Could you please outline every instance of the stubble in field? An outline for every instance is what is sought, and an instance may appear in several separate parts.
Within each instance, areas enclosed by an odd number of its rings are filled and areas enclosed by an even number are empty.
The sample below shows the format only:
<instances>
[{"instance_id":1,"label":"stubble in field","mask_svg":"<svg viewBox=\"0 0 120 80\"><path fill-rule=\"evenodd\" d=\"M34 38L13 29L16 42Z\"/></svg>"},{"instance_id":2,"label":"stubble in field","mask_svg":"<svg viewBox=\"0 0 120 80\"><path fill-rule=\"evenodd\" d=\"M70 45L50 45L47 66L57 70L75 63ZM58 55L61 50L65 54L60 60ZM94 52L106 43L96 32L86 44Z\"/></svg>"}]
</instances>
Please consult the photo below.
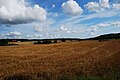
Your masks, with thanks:
<instances>
[{"instance_id":1,"label":"stubble in field","mask_svg":"<svg viewBox=\"0 0 120 80\"><path fill-rule=\"evenodd\" d=\"M46 44L38 45L28 44L12 46L1 46L0 49L0 76L1 80L17 80L15 79L22 80L51 80L68 79L73 80L77 79L78 80L82 77L80 76L92 77L92 80L96 79L98 77L114 80L120 79L119 72L120 74L120 41L118 40L114 40L116 41L107 41L103 42L93 41L87 41L59 43L57 44Z\"/></svg>"}]
</instances>

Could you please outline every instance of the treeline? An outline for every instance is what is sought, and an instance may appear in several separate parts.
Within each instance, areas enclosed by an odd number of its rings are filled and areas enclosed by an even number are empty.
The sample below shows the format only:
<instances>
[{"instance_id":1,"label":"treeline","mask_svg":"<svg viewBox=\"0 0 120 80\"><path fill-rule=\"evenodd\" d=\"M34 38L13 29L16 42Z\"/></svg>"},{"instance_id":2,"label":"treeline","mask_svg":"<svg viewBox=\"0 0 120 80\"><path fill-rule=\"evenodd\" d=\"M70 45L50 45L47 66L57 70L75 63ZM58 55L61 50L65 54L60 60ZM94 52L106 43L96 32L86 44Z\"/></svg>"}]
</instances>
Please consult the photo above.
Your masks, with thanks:
<instances>
[{"instance_id":1,"label":"treeline","mask_svg":"<svg viewBox=\"0 0 120 80\"><path fill-rule=\"evenodd\" d=\"M35 43L33 44L48 44L61 42L74 41L80 41L82 39L76 38L58 38L54 39L0 39L0 46L3 46L10 45L9 42L25 42L34 41Z\"/></svg>"},{"instance_id":2,"label":"treeline","mask_svg":"<svg viewBox=\"0 0 120 80\"><path fill-rule=\"evenodd\" d=\"M26 42L31 41L35 41L35 44L48 44L62 42L73 41L77 41L90 40L99 40L100 41L114 39L120 39L120 33L116 33L112 34L107 34L101 35L97 37L84 39L74 38L63 38L49 39L0 39L0 46L4 46L9 45L9 42L19 42L17 41L22 42L28 41Z\"/></svg>"},{"instance_id":3,"label":"treeline","mask_svg":"<svg viewBox=\"0 0 120 80\"><path fill-rule=\"evenodd\" d=\"M0 46L5 46L9 45L9 40L5 39L1 39L3 40L0 40Z\"/></svg>"},{"instance_id":4,"label":"treeline","mask_svg":"<svg viewBox=\"0 0 120 80\"><path fill-rule=\"evenodd\" d=\"M58 38L56 39L44 39L36 41L34 44L50 44L55 43L66 42L77 41L81 41L81 39L75 38Z\"/></svg>"},{"instance_id":5,"label":"treeline","mask_svg":"<svg viewBox=\"0 0 120 80\"><path fill-rule=\"evenodd\" d=\"M111 33L113 34L107 34L101 35L97 37L92 38L88 38L88 40L103 40L116 39L120 39L120 33L113 33L115 34Z\"/></svg>"}]
</instances>

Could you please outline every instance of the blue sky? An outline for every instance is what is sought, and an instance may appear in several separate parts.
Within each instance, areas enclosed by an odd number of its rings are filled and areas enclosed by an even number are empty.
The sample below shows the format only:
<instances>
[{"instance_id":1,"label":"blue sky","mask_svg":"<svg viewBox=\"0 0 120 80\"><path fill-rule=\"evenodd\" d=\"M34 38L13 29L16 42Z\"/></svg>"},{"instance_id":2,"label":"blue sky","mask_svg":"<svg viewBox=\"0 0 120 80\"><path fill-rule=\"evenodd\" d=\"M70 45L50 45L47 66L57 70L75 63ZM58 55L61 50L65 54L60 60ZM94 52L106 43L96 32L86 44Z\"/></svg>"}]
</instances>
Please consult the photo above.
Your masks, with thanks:
<instances>
[{"instance_id":1,"label":"blue sky","mask_svg":"<svg viewBox=\"0 0 120 80\"><path fill-rule=\"evenodd\" d=\"M1 0L0 3L0 38L30 38L28 39L35 38L41 38L39 39L46 38L85 38L97 36L103 34L115 33L119 33L120 31L120 0L11 0L13 1L7 0Z\"/></svg>"}]
</instances>

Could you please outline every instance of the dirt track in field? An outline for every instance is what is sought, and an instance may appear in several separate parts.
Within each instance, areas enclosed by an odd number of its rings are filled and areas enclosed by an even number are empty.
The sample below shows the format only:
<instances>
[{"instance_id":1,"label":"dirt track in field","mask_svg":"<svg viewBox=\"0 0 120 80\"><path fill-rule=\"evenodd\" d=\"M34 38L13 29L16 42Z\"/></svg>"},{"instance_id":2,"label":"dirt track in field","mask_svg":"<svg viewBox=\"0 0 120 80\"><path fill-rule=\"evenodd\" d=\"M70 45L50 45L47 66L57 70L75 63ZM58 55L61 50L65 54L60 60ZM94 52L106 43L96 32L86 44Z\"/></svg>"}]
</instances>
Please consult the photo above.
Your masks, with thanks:
<instances>
[{"instance_id":1,"label":"dirt track in field","mask_svg":"<svg viewBox=\"0 0 120 80\"><path fill-rule=\"evenodd\" d=\"M10 80L9 77L18 75L17 76L17 77L22 76L29 76L25 79L32 77L32 79L37 80L49 80L49 79L53 80L60 79L60 77L64 76L68 76L73 77L84 75L89 76L102 76L111 77L113 74L113 78L117 73L120 73L120 40L113 40L111 41L105 41L101 42L97 41L88 41L72 42L68 42L53 44L44 44L38 45L28 44L12 46L0 46L0 79L2 80L7 79L5 80Z\"/></svg>"}]
</instances>

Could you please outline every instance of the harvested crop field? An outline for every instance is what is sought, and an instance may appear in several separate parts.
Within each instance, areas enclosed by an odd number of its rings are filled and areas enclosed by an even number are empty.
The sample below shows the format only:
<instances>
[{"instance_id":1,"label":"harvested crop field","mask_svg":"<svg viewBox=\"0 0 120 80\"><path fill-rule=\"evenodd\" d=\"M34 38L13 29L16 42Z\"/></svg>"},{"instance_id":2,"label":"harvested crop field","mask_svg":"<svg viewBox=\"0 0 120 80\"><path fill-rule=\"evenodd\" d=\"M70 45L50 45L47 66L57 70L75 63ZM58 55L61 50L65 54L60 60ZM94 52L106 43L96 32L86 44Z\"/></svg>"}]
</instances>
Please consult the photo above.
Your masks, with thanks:
<instances>
[{"instance_id":1,"label":"harvested crop field","mask_svg":"<svg viewBox=\"0 0 120 80\"><path fill-rule=\"evenodd\" d=\"M70 42L66 42L54 44L39 44L35 45L33 44L29 44L10 46L0 46L0 80L120 80L120 40L113 40L111 41L105 41L101 42L97 41L88 41Z\"/></svg>"}]
</instances>

